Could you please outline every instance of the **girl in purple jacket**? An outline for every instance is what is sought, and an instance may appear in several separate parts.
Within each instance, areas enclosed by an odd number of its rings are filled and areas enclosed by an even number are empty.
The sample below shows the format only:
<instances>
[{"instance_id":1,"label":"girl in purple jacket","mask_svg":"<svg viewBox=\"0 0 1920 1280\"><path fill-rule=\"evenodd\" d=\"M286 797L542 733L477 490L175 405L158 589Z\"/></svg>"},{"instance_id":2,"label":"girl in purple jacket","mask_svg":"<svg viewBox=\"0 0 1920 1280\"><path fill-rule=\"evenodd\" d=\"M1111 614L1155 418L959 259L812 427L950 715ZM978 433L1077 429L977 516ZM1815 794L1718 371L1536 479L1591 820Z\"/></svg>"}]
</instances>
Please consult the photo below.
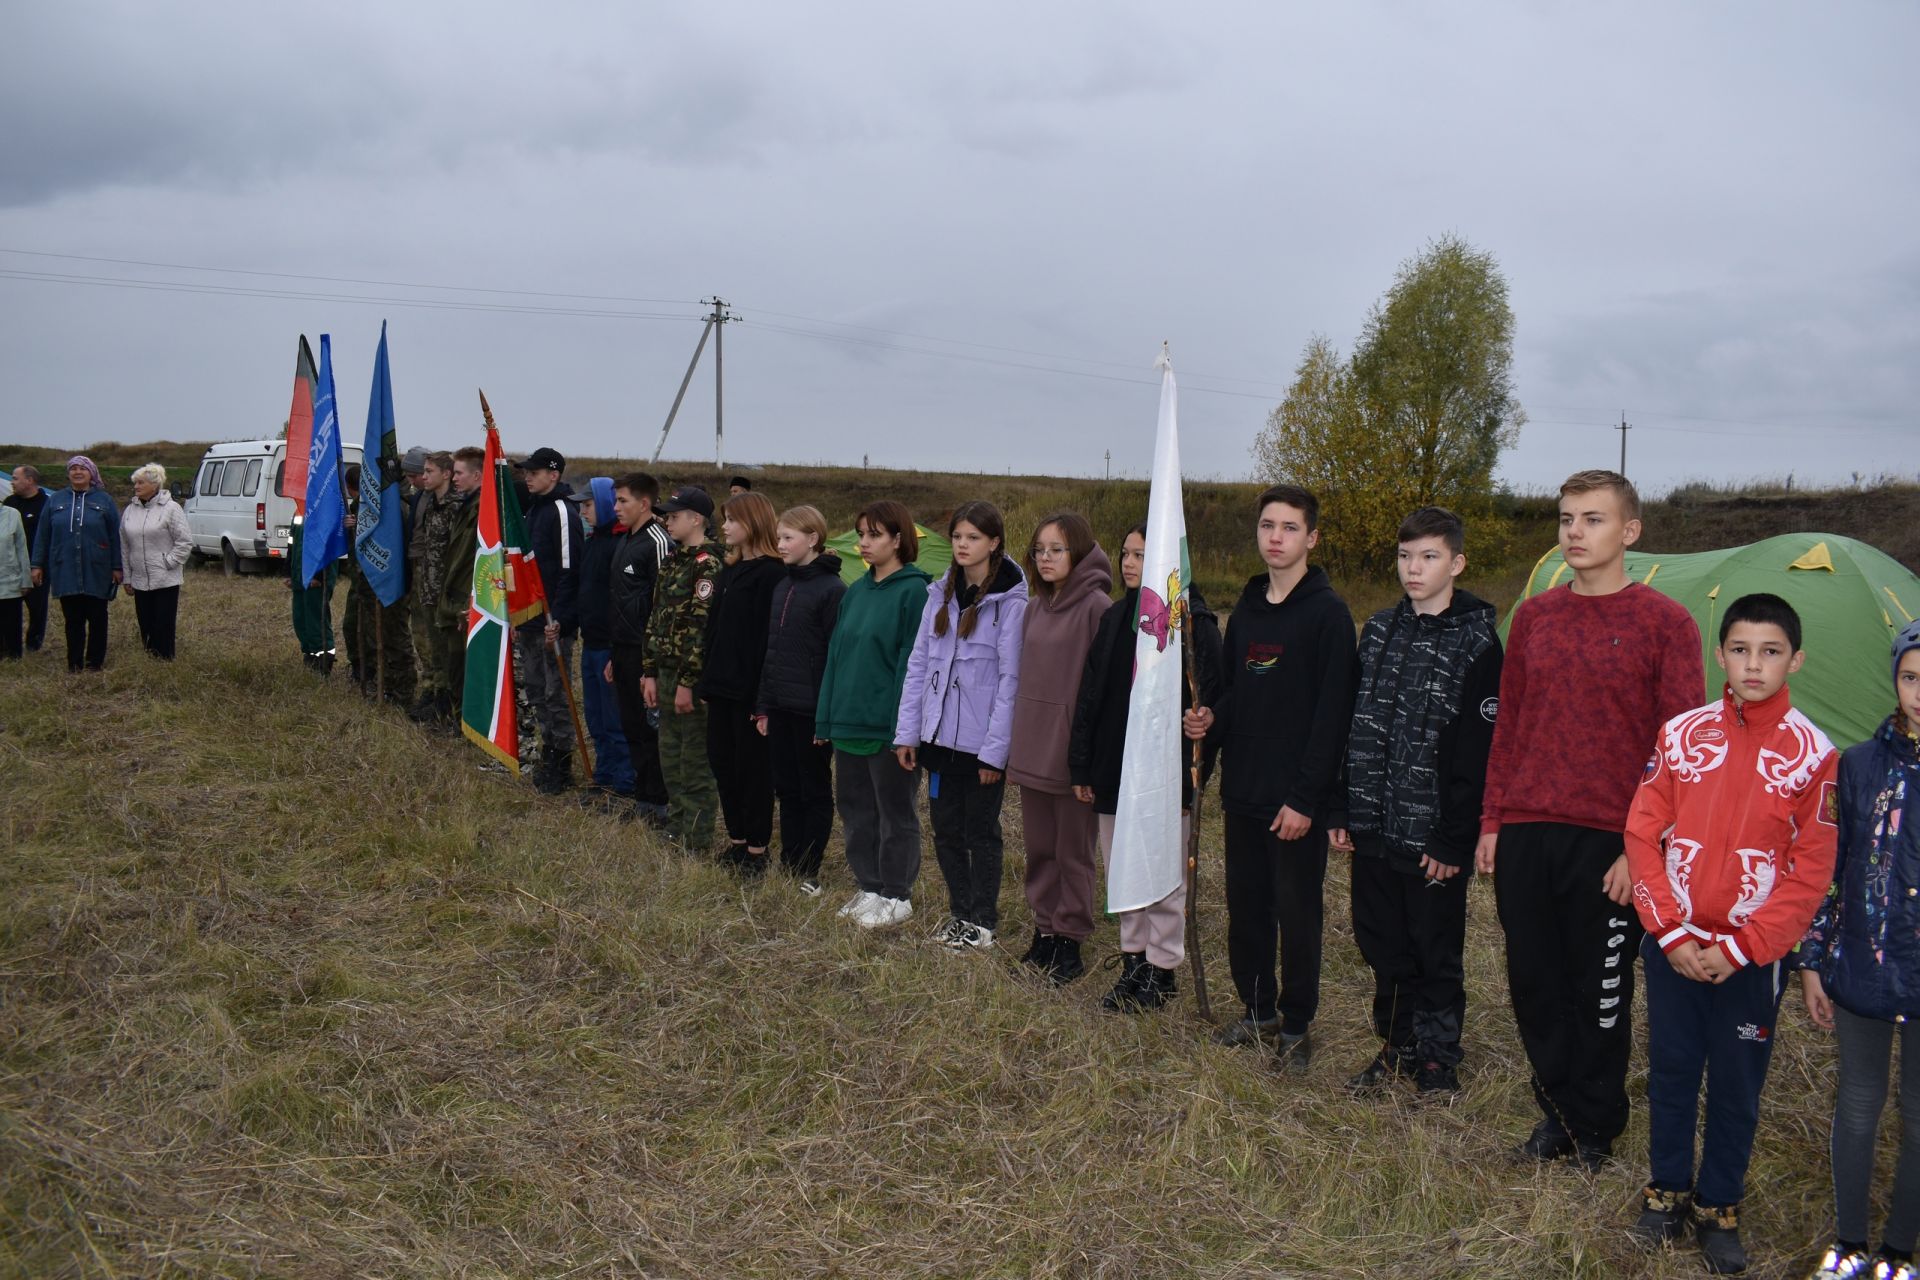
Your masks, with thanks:
<instances>
[{"instance_id":1,"label":"girl in purple jacket","mask_svg":"<svg viewBox=\"0 0 1920 1280\"><path fill-rule=\"evenodd\" d=\"M993 504L976 500L956 509L947 528L954 558L948 572L928 586L927 599L908 663L893 742L901 767L928 769L928 804L938 862L949 891L950 917L935 934L935 940L958 951L990 948L997 925L1003 854L1001 814L1028 588L1018 567L1005 556L1003 516Z\"/></svg>"}]
</instances>

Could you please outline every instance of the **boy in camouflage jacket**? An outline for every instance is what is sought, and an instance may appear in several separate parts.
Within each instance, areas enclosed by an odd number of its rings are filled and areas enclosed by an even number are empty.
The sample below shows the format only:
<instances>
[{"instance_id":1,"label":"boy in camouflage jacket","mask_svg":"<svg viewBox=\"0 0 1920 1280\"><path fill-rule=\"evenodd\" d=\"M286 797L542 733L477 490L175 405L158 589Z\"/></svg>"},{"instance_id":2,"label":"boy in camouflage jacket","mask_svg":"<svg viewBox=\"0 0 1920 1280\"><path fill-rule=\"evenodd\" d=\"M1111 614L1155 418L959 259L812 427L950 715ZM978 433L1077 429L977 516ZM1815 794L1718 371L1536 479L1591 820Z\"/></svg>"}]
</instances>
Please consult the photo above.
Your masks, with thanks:
<instances>
[{"instance_id":1,"label":"boy in camouflage jacket","mask_svg":"<svg viewBox=\"0 0 1920 1280\"><path fill-rule=\"evenodd\" d=\"M723 559L706 546L706 525L714 510L710 497L700 488L686 485L655 506L676 546L672 554L661 564L646 635L643 671L643 695L647 706L660 711L659 748L662 775L669 795L668 833L686 852L707 853L713 842L718 793L706 757L705 705L692 692L700 676L707 621Z\"/></svg>"}]
</instances>

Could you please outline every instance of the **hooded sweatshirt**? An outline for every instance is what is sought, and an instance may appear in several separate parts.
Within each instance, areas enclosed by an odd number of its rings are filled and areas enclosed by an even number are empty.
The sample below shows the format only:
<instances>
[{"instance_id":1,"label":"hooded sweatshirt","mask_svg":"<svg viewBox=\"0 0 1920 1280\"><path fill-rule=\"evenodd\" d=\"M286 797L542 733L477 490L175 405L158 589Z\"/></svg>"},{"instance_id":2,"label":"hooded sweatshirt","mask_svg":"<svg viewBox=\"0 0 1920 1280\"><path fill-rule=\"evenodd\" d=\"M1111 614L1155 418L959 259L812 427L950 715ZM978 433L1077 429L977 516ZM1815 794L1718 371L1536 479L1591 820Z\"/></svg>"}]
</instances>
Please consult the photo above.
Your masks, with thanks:
<instances>
[{"instance_id":1,"label":"hooded sweatshirt","mask_svg":"<svg viewBox=\"0 0 1920 1280\"><path fill-rule=\"evenodd\" d=\"M835 630L841 602L847 588L840 576L841 560L831 552L823 552L808 564L787 566L784 578L775 585L770 601L766 651L755 710L759 715L774 711L812 717L816 711L830 640Z\"/></svg>"},{"instance_id":2,"label":"hooded sweatshirt","mask_svg":"<svg viewBox=\"0 0 1920 1280\"><path fill-rule=\"evenodd\" d=\"M1053 794L1070 793L1068 750L1081 677L1100 622L1110 605L1111 569L1105 552L1097 544L1073 568L1052 596L1030 598L1025 620L1020 667L1021 679L1015 709L1007 775L1015 784Z\"/></svg>"},{"instance_id":3,"label":"hooded sweatshirt","mask_svg":"<svg viewBox=\"0 0 1920 1280\"><path fill-rule=\"evenodd\" d=\"M962 576L959 588L949 593L951 575L930 583L907 670L893 744L929 748L925 764L932 770L984 767L1000 771L1006 767L1020 667L1024 617L1029 601L1027 586L1018 566L1003 556L993 578L980 589L966 584ZM977 603L970 636L959 636L963 612ZM946 635L935 634L936 619L946 615Z\"/></svg>"},{"instance_id":4,"label":"hooded sweatshirt","mask_svg":"<svg viewBox=\"0 0 1920 1280\"><path fill-rule=\"evenodd\" d=\"M695 692L704 699L720 698L756 704L767 648L771 600L775 588L786 580L786 565L777 556L763 555L735 561L720 570L708 616L703 673Z\"/></svg>"},{"instance_id":5,"label":"hooded sweatshirt","mask_svg":"<svg viewBox=\"0 0 1920 1280\"><path fill-rule=\"evenodd\" d=\"M616 546L625 533L625 527L617 523L613 503L613 482L609 477L593 477L589 483L594 509L594 522L579 559L578 600L581 644L585 650L604 651L611 648L609 620L611 566Z\"/></svg>"},{"instance_id":6,"label":"hooded sweatshirt","mask_svg":"<svg viewBox=\"0 0 1920 1280\"><path fill-rule=\"evenodd\" d=\"M144 502L137 498L130 501L121 517L120 538L126 585L135 592L181 586L183 579L182 570L193 547L191 532L183 511L166 489L160 488L151 500Z\"/></svg>"},{"instance_id":7,"label":"hooded sweatshirt","mask_svg":"<svg viewBox=\"0 0 1920 1280\"><path fill-rule=\"evenodd\" d=\"M876 581L871 568L848 588L842 599L823 675L816 713L816 736L833 742L836 749L862 755L878 754L892 741L906 668L930 576L916 565L906 564L883 580Z\"/></svg>"},{"instance_id":8,"label":"hooded sweatshirt","mask_svg":"<svg viewBox=\"0 0 1920 1280\"><path fill-rule=\"evenodd\" d=\"M1230 617L1225 635L1221 693L1209 739L1223 749L1221 805L1227 813L1270 821L1286 806L1320 824L1335 810L1334 793L1344 756L1357 678L1355 632L1350 613L1319 566L1313 566L1278 605L1267 600L1269 576L1263 572L1250 579Z\"/></svg>"}]
</instances>

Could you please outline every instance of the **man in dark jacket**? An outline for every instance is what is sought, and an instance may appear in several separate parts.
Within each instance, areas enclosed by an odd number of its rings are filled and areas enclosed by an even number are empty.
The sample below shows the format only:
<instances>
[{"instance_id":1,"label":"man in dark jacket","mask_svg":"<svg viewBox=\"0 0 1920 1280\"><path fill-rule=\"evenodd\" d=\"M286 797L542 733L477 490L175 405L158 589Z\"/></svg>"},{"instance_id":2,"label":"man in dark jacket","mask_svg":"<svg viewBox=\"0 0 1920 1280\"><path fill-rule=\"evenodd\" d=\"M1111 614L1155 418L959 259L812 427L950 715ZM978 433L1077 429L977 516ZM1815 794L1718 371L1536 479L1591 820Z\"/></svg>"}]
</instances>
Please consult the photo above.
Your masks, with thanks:
<instances>
[{"instance_id":1,"label":"man in dark jacket","mask_svg":"<svg viewBox=\"0 0 1920 1280\"><path fill-rule=\"evenodd\" d=\"M660 767L657 738L657 715L646 708L642 687L646 634L660 565L672 551L673 543L652 510L660 492L657 480L644 472L631 472L616 479L613 489L616 518L626 531L614 543L609 566L607 620L611 657L602 675L612 685L635 776L635 816L658 825L665 821L668 796Z\"/></svg>"},{"instance_id":2,"label":"man in dark jacket","mask_svg":"<svg viewBox=\"0 0 1920 1280\"><path fill-rule=\"evenodd\" d=\"M1467 895L1498 700L1502 653L1493 606L1454 586L1465 565L1463 523L1451 511L1431 506L1409 515L1399 531L1397 571L1406 593L1399 603L1372 616L1359 642L1360 679L1348 740L1346 776L1330 833L1332 848L1352 855L1351 894L1354 937L1375 978L1373 1019L1381 1050L1348 1084L1356 1092L1385 1088L1397 1076L1411 1076L1423 1093L1455 1093L1465 1004L1463 959Z\"/></svg>"},{"instance_id":3,"label":"man in dark jacket","mask_svg":"<svg viewBox=\"0 0 1920 1280\"><path fill-rule=\"evenodd\" d=\"M1251 579L1231 614L1225 636L1221 695L1216 707L1192 710L1184 716L1188 737L1206 736L1221 747L1230 966L1246 1015L1220 1028L1215 1042L1231 1045L1273 1043L1286 1069L1305 1072L1311 1050L1308 1028L1318 1005L1324 916L1323 883L1327 856L1327 824L1344 755L1356 679L1353 623L1347 607L1308 556L1317 539L1318 499L1297 486L1275 485L1258 497L1256 541L1267 571ZM1279 947L1279 984L1275 978L1276 941Z\"/></svg>"},{"instance_id":4,"label":"man in dark jacket","mask_svg":"<svg viewBox=\"0 0 1920 1280\"><path fill-rule=\"evenodd\" d=\"M539 727L543 750L532 781L544 794L559 794L570 785L575 733L565 685L579 628L578 563L585 538L581 517L570 500L572 489L561 478L566 459L553 448L541 447L528 456L525 465L528 506L526 512L528 540L546 597L547 614L519 624L514 631L515 669Z\"/></svg>"},{"instance_id":5,"label":"man in dark jacket","mask_svg":"<svg viewBox=\"0 0 1920 1280\"><path fill-rule=\"evenodd\" d=\"M583 716L593 744L593 790L582 793L582 804L600 804L612 797L632 799L635 777L625 735L622 729L613 685L604 676L611 659L609 586L613 556L627 529L616 520L613 480L602 475L589 481L591 525L580 560L579 585L581 699Z\"/></svg>"},{"instance_id":6,"label":"man in dark jacket","mask_svg":"<svg viewBox=\"0 0 1920 1280\"><path fill-rule=\"evenodd\" d=\"M20 514L28 547L34 546L41 515L49 497L39 483L40 474L32 465L23 465L13 469L13 491L5 500L5 505L14 509ZM49 585L44 581L36 585L29 585L23 597L27 620L23 647L29 652L38 651L43 645L48 615Z\"/></svg>"}]
</instances>

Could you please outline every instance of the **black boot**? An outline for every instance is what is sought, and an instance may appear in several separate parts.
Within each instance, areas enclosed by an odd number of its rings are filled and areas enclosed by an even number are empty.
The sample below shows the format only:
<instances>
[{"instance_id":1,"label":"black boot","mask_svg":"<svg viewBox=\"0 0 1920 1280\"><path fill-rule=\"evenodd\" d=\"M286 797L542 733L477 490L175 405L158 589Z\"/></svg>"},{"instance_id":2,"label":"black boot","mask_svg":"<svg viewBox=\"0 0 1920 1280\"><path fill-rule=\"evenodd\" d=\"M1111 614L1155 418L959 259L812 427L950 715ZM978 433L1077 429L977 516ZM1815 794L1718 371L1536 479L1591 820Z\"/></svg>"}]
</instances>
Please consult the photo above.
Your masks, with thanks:
<instances>
[{"instance_id":1,"label":"black boot","mask_svg":"<svg viewBox=\"0 0 1920 1280\"><path fill-rule=\"evenodd\" d=\"M546 795L560 795L571 787L572 751L553 748L547 748L543 753L534 775L534 785L539 792Z\"/></svg>"},{"instance_id":2,"label":"black boot","mask_svg":"<svg viewBox=\"0 0 1920 1280\"><path fill-rule=\"evenodd\" d=\"M438 714L438 700L434 694L424 694L407 711L408 718L413 722L423 724L431 722Z\"/></svg>"},{"instance_id":3,"label":"black boot","mask_svg":"<svg viewBox=\"0 0 1920 1280\"><path fill-rule=\"evenodd\" d=\"M1749 1262L1738 1232L1738 1205L1715 1207L1696 1203L1693 1207L1693 1220L1697 1239L1708 1271L1717 1274L1743 1274Z\"/></svg>"},{"instance_id":4,"label":"black boot","mask_svg":"<svg viewBox=\"0 0 1920 1280\"><path fill-rule=\"evenodd\" d=\"M1647 1185L1642 1192L1642 1209L1636 1221L1629 1229L1629 1235L1638 1243L1651 1248L1673 1243L1683 1235L1690 1215L1691 1193L1684 1191L1668 1191Z\"/></svg>"},{"instance_id":5,"label":"black boot","mask_svg":"<svg viewBox=\"0 0 1920 1280\"><path fill-rule=\"evenodd\" d=\"M1572 1154L1575 1149L1574 1141L1563 1126L1554 1118L1544 1118L1536 1126L1529 1138L1517 1148L1517 1153L1524 1158L1545 1162L1550 1161Z\"/></svg>"},{"instance_id":6,"label":"black boot","mask_svg":"<svg viewBox=\"0 0 1920 1280\"><path fill-rule=\"evenodd\" d=\"M1085 971L1080 941L1062 936L1056 936L1046 972L1049 980L1054 986L1063 986L1078 979Z\"/></svg>"},{"instance_id":7,"label":"black boot","mask_svg":"<svg viewBox=\"0 0 1920 1280\"><path fill-rule=\"evenodd\" d=\"M1404 1050L1398 1046L1384 1045L1364 1068L1346 1081L1346 1089L1355 1094L1374 1093L1388 1088L1394 1080L1407 1074L1408 1067Z\"/></svg>"},{"instance_id":8,"label":"black boot","mask_svg":"<svg viewBox=\"0 0 1920 1280\"><path fill-rule=\"evenodd\" d=\"M1113 987L1102 1000L1102 1007L1111 1012L1132 1012L1137 1006L1139 977L1146 964L1144 952L1121 952L1122 973Z\"/></svg>"},{"instance_id":9,"label":"black boot","mask_svg":"<svg viewBox=\"0 0 1920 1280\"><path fill-rule=\"evenodd\" d=\"M1020 959L1023 963L1044 969L1050 966L1054 940L1051 935L1046 935L1036 928L1030 946Z\"/></svg>"},{"instance_id":10,"label":"black boot","mask_svg":"<svg viewBox=\"0 0 1920 1280\"><path fill-rule=\"evenodd\" d=\"M1136 983L1134 1007L1136 1011L1145 1012L1156 1010L1162 1007L1172 999L1177 989L1175 971L1147 963L1142 965Z\"/></svg>"}]
</instances>

